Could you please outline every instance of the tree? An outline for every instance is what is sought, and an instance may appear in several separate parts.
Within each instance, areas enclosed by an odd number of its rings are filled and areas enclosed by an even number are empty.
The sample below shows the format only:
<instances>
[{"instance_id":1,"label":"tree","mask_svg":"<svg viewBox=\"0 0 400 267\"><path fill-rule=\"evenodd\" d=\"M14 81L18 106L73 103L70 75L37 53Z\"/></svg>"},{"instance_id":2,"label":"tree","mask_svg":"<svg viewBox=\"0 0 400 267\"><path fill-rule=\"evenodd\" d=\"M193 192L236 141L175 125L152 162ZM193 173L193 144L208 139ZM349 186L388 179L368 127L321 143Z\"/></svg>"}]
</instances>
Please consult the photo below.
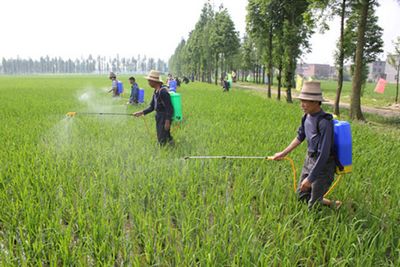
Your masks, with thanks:
<instances>
[{"instance_id":1,"label":"tree","mask_svg":"<svg viewBox=\"0 0 400 267\"><path fill-rule=\"evenodd\" d=\"M397 40L393 42L393 43L395 47L395 52L392 54L388 55L388 61L390 65L394 67L394 68L397 72L396 79L396 92L395 103L398 103L399 88L400 62L400 37L397 37Z\"/></svg>"},{"instance_id":2,"label":"tree","mask_svg":"<svg viewBox=\"0 0 400 267\"><path fill-rule=\"evenodd\" d=\"M340 16L340 33L339 40L337 46L337 50L335 53L335 59L336 67L338 74L336 95L334 105L334 114L340 116L339 106L340 98L343 85L344 75L344 63L345 57L344 44L344 40L345 20L349 15L349 1L353 0L323 0L321 1L315 1L314 4L317 8L322 10L321 14L322 22L322 30L329 29L329 26L325 23L326 19L330 19L335 16ZM327 10L329 15L325 16L322 16L322 13Z\"/></svg>"},{"instance_id":3,"label":"tree","mask_svg":"<svg viewBox=\"0 0 400 267\"><path fill-rule=\"evenodd\" d=\"M346 0L341 0L340 9L339 7L340 19L340 35L338 45L338 49L337 53L335 57L336 59L336 63L338 74L337 87L335 100L334 105L334 112L338 117L340 114L339 103L343 85L344 60L345 59L344 48L344 25L346 14L346 6L347 8Z\"/></svg>"},{"instance_id":4,"label":"tree","mask_svg":"<svg viewBox=\"0 0 400 267\"><path fill-rule=\"evenodd\" d=\"M211 83L213 73L216 84L218 81L218 70L222 71L233 67L233 63L237 57L240 45L240 41L238 37L238 33L235 31L234 24L229 15L226 9L221 5L216 13L211 5L208 1L204 5L199 19L195 26L194 30L190 32L189 37L186 42L181 42L169 60L170 66L174 71L180 71L186 73L194 74L197 79Z\"/></svg>"},{"instance_id":5,"label":"tree","mask_svg":"<svg viewBox=\"0 0 400 267\"><path fill-rule=\"evenodd\" d=\"M283 31L283 39L284 51L283 66L285 78L287 102L292 103L291 89L294 87L294 76L298 58L301 54L302 50L309 50L309 44L308 40L313 32L312 28L313 28L312 12L309 8L310 2L306 0L297 0L295 5L291 0L282 0L284 16Z\"/></svg>"},{"instance_id":6,"label":"tree","mask_svg":"<svg viewBox=\"0 0 400 267\"><path fill-rule=\"evenodd\" d=\"M248 31L255 41L260 51L260 59L268 59L261 62L267 61L268 69L268 76L271 85L272 77L272 66L277 67L279 71L278 76L278 86L280 89L282 73L284 73L287 97L287 102L292 102L291 89L294 84L294 77L297 60L301 54L302 50L309 50L309 45L308 40L312 33L313 22L312 17L312 13L309 8L311 0L298 0L294 2L290 0L250 0L247 8L248 12L246 19ZM267 48L267 55L265 56L263 48ZM278 99L280 98L280 94L278 94Z\"/></svg>"},{"instance_id":7,"label":"tree","mask_svg":"<svg viewBox=\"0 0 400 267\"><path fill-rule=\"evenodd\" d=\"M271 87L273 83L273 70L276 60L282 62L280 59L274 56L274 48L276 43L276 36L281 36L283 31L284 11L282 1L276 0L250 0L247 7L247 14L246 18L247 22L247 30L254 40L255 40L260 51L260 57L262 60L262 64L267 66L268 89L267 91L268 97L271 97ZM282 53L278 56L281 57Z\"/></svg>"},{"instance_id":8,"label":"tree","mask_svg":"<svg viewBox=\"0 0 400 267\"><path fill-rule=\"evenodd\" d=\"M254 43L250 37L246 35L243 38L243 40L241 48L241 63L242 63L241 67L243 72L242 75L242 81L248 74L248 72L254 68L256 59L255 58L255 48Z\"/></svg>"},{"instance_id":9,"label":"tree","mask_svg":"<svg viewBox=\"0 0 400 267\"><path fill-rule=\"evenodd\" d=\"M365 120L361 110L361 89L366 77L363 73L365 69L366 62L374 57L374 51L369 59L369 53L365 53L367 41L371 40L370 38L366 39L366 34L368 29L367 22L371 17L371 9L373 13L373 7L378 4L376 0L359 0L354 6L355 12L354 14L355 20L358 26L354 27L357 31L357 38L354 63L355 62L352 88L350 108L350 118L360 120ZM374 44L371 50L375 49ZM350 26L346 29L352 29ZM352 21L349 19L350 23Z\"/></svg>"},{"instance_id":10,"label":"tree","mask_svg":"<svg viewBox=\"0 0 400 267\"><path fill-rule=\"evenodd\" d=\"M273 60L272 55L273 22L274 18L272 14L272 4L276 1L253 0L249 0L247 7L247 13L246 17L247 25L247 31L253 39L257 42L257 46L260 51L260 57L265 58L268 66L268 71L267 75L268 79L268 88L267 93L269 98L271 98L271 89L272 69ZM267 52L268 56L264 57L263 47L266 47Z\"/></svg>"},{"instance_id":11,"label":"tree","mask_svg":"<svg viewBox=\"0 0 400 267\"><path fill-rule=\"evenodd\" d=\"M218 81L218 76L219 62L221 62L221 72L226 71L229 66L224 66L224 61L230 62L232 57L237 53L240 45L239 41L238 34L235 30L234 24L229 15L227 9L225 9L221 6L219 12L215 13L215 18L211 27L210 43L210 47L213 52L215 59L214 71L215 75L215 85Z\"/></svg>"}]
</instances>

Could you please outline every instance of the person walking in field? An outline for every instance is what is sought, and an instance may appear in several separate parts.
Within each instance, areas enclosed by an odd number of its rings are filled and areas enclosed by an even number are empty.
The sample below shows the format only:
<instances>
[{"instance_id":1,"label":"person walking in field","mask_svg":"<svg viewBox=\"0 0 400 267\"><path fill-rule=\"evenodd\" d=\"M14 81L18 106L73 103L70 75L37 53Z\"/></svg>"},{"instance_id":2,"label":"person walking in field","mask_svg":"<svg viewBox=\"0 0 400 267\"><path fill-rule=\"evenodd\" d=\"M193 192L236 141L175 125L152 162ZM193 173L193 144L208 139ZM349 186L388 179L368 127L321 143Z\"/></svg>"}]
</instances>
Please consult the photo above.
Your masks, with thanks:
<instances>
[{"instance_id":1,"label":"person walking in field","mask_svg":"<svg viewBox=\"0 0 400 267\"><path fill-rule=\"evenodd\" d=\"M297 137L282 151L275 154L272 159L277 160L281 160L305 140L307 140L307 152L301 175L300 183L297 190L298 195L300 200L307 201L310 209L317 203L329 206L333 208L339 208L342 203L339 201L334 201L324 198L324 195L328 190L334 179L336 164L333 154L333 132L332 115L324 112L320 106L323 100L320 86L320 82L310 81L312 82L305 82L298 98L301 100L301 107L305 113L298 131Z\"/></svg>"},{"instance_id":2,"label":"person walking in field","mask_svg":"<svg viewBox=\"0 0 400 267\"><path fill-rule=\"evenodd\" d=\"M136 82L134 77L130 77L129 80L129 81L131 85L131 92L128 104L138 104L139 88L137 83Z\"/></svg>"},{"instance_id":3,"label":"person walking in field","mask_svg":"<svg viewBox=\"0 0 400 267\"><path fill-rule=\"evenodd\" d=\"M230 87L229 80L228 82L227 77L226 77L222 80L222 84L223 92L229 92Z\"/></svg>"},{"instance_id":4,"label":"person walking in field","mask_svg":"<svg viewBox=\"0 0 400 267\"><path fill-rule=\"evenodd\" d=\"M157 137L159 144L163 146L167 144L173 144L173 139L170 133L170 129L173 113L173 107L171 101L170 95L167 89L163 84L162 80L160 79L160 75L159 71L151 70L149 74L146 78L149 84L154 90L151 102L149 107L144 110L133 113L134 116L137 117L145 115L155 110L157 115L155 116L156 122Z\"/></svg>"},{"instance_id":5,"label":"person walking in field","mask_svg":"<svg viewBox=\"0 0 400 267\"><path fill-rule=\"evenodd\" d=\"M113 93L113 97L115 97L119 96L118 87L118 83L116 75L114 72L110 72L109 77L109 78L112 82L112 86L110 90L108 91Z\"/></svg>"}]
</instances>

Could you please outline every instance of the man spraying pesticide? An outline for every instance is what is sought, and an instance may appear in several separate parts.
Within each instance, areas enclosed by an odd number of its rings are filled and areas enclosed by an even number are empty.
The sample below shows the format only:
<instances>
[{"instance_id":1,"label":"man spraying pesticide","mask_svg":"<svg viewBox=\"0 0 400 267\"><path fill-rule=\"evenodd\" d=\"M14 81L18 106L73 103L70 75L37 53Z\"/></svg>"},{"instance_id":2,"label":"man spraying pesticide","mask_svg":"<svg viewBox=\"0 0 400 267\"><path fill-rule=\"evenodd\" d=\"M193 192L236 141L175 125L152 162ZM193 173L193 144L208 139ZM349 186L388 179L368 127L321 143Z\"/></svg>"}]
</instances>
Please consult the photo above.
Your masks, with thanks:
<instances>
[{"instance_id":1,"label":"man spraying pesticide","mask_svg":"<svg viewBox=\"0 0 400 267\"><path fill-rule=\"evenodd\" d=\"M305 114L303 118L302 123L299 128L297 137L282 151L275 154L272 158L274 160L281 160L304 141L306 139L308 144L306 158L303 167L297 191L300 200L307 201L310 209L314 204L318 203L329 206L336 209L340 207L343 202L337 201L332 201L324 197L333 182L337 163L335 156L334 145L334 130L332 122L332 115L324 112L320 106L323 100L322 93L319 82L312 81L310 82L305 82L298 98L301 100L301 107Z\"/></svg>"},{"instance_id":2,"label":"man spraying pesticide","mask_svg":"<svg viewBox=\"0 0 400 267\"><path fill-rule=\"evenodd\" d=\"M116 74L114 72L110 72L109 77L109 78L112 82L112 86L110 90L107 92L111 92L113 93L113 97L116 97L121 96L119 95L123 93L123 86L122 82L118 81L117 78Z\"/></svg>"},{"instance_id":3,"label":"man spraying pesticide","mask_svg":"<svg viewBox=\"0 0 400 267\"><path fill-rule=\"evenodd\" d=\"M171 122L173 115L173 108L170 95L168 92L161 79L159 71L151 70L149 74L146 78L149 84L154 90L154 91L150 105L147 109L133 113L134 117L139 117L147 114L155 110L156 114L155 118L156 120L156 124L157 138L160 145L173 144L173 139L170 133Z\"/></svg>"}]
</instances>

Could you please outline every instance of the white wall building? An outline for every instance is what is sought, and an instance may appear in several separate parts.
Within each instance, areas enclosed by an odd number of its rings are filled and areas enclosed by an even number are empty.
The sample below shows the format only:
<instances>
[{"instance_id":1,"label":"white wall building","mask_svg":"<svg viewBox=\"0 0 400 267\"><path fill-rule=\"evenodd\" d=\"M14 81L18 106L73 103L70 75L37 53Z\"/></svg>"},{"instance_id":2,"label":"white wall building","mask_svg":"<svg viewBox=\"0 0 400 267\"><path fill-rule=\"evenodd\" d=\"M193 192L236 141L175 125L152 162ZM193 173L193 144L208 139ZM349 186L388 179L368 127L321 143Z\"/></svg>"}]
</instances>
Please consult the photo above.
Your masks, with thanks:
<instances>
[{"instance_id":1,"label":"white wall building","mask_svg":"<svg viewBox=\"0 0 400 267\"><path fill-rule=\"evenodd\" d=\"M395 68L391 65L390 66L389 61L387 57L385 70L386 76L386 81L389 83L396 83L397 79L397 72ZM395 61L399 62L400 58L399 56L397 56L397 60Z\"/></svg>"}]
</instances>

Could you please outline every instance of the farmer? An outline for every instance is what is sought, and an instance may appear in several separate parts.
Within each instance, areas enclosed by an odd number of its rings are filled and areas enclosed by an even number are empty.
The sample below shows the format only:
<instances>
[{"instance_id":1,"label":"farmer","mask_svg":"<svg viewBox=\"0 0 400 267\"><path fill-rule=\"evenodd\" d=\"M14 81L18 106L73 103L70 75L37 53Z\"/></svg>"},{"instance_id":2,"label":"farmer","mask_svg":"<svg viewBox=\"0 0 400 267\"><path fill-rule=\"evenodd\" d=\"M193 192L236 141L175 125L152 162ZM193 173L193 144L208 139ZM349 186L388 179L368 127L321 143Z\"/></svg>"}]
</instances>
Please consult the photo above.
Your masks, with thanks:
<instances>
[{"instance_id":1,"label":"farmer","mask_svg":"<svg viewBox=\"0 0 400 267\"><path fill-rule=\"evenodd\" d=\"M113 92L113 97L115 97L119 96L118 87L118 83L116 75L114 72L110 72L109 77L109 78L112 82L112 88L107 92Z\"/></svg>"},{"instance_id":2,"label":"farmer","mask_svg":"<svg viewBox=\"0 0 400 267\"><path fill-rule=\"evenodd\" d=\"M151 70L149 74L146 78L149 84L154 90L153 96L150 105L147 109L133 113L134 116L138 117L149 113L155 110L156 112L156 125L157 135L158 141L160 145L173 144L173 139L170 133L170 129L173 112L173 109L170 96L160 77L159 71Z\"/></svg>"},{"instance_id":3,"label":"farmer","mask_svg":"<svg viewBox=\"0 0 400 267\"><path fill-rule=\"evenodd\" d=\"M223 92L229 92L230 87L229 80L228 82L226 75L225 77L222 81L222 84Z\"/></svg>"},{"instance_id":4,"label":"farmer","mask_svg":"<svg viewBox=\"0 0 400 267\"><path fill-rule=\"evenodd\" d=\"M305 114L304 120L298 130L297 137L282 151L275 154L271 159L278 160L282 159L299 145L306 139L308 146L307 152L301 175L301 179L297 191L300 200L307 201L310 209L316 202L334 208L339 208L342 203L339 201L332 201L323 197L328 190L334 179L336 165L333 155L333 125L331 120L332 116L324 112L320 106L323 100L320 86L320 82L310 81L312 82L305 82L298 98L301 100L301 107Z\"/></svg>"},{"instance_id":5,"label":"farmer","mask_svg":"<svg viewBox=\"0 0 400 267\"><path fill-rule=\"evenodd\" d=\"M136 82L134 77L130 77L129 80L130 85L131 83L131 93L128 104L138 104L138 100L139 90L138 84Z\"/></svg>"},{"instance_id":6,"label":"farmer","mask_svg":"<svg viewBox=\"0 0 400 267\"><path fill-rule=\"evenodd\" d=\"M170 80L171 82L173 79L173 77L171 73L169 73L167 77L166 84L167 87L169 87Z\"/></svg>"}]
</instances>

